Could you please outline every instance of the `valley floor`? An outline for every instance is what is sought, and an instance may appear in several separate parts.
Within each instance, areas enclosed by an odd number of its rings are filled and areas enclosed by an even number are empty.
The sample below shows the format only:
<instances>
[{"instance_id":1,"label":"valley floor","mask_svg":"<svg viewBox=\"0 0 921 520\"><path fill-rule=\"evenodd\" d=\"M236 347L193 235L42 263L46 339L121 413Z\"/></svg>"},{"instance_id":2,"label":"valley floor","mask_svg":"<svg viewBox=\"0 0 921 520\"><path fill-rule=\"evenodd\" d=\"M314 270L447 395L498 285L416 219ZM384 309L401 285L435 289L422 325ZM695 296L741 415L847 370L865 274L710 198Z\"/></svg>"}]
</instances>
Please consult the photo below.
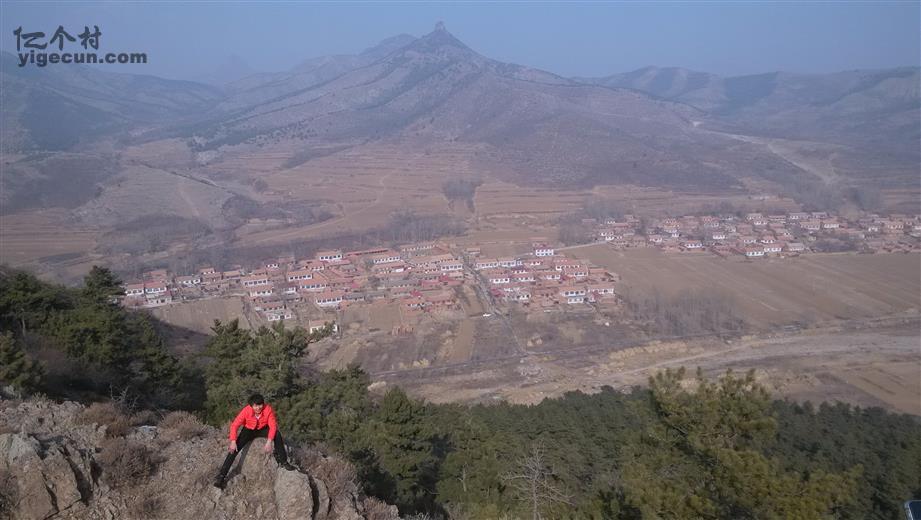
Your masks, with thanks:
<instances>
[{"instance_id":1,"label":"valley floor","mask_svg":"<svg viewBox=\"0 0 921 520\"><path fill-rule=\"evenodd\" d=\"M536 355L445 373L406 372L387 379L406 388L415 395L437 402L487 402L500 399L518 403L533 403L571 391L595 392L605 385L623 389L646 383L647 378L664 369L684 367L690 370L700 367L707 376L716 376L730 369L737 372L755 369L759 380L779 397L803 401L839 401L861 406L879 406L895 411L921 415L921 346L921 322L914 320L879 321L876 326L861 328L825 328L803 333L770 337L750 337L731 342L709 339L656 343L606 353L601 349L578 354Z\"/></svg>"}]
</instances>

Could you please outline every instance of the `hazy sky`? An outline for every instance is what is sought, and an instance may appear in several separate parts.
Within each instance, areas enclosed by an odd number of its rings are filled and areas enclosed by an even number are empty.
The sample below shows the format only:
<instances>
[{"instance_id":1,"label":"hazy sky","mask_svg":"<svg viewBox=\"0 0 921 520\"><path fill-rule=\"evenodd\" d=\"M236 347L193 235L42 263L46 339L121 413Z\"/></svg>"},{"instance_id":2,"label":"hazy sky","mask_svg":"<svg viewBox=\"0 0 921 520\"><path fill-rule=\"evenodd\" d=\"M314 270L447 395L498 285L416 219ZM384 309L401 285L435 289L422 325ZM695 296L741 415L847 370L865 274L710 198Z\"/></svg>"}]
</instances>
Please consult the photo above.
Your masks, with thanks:
<instances>
[{"instance_id":1,"label":"hazy sky","mask_svg":"<svg viewBox=\"0 0 921 520\"><path fill-rule=\"evenodd\" d=\"M443 20L449 31L479 53L491 58L544 69L565 76L602 76L650 65L679 66L727 75L773 71L818 72L921 64L921 2L821 3L684 2L678 3L558 3L536 2L508 3L301 3L157 2L153 3L45 2L3 2L0 8L1 48L15 53L16 39L12 31L22 25L23 32L44 31L48 38L60 24L75 37L86 26L98 25L102 32L100 52L148 52L148 65L117 66L119 71L188 78L198 76L235 54L243 58L254 70L269 71L283 70L305 59L326 54L356 53L387 37L402 33L420 36L431 31L436 21Z\"/></svg>"}]
</instances>

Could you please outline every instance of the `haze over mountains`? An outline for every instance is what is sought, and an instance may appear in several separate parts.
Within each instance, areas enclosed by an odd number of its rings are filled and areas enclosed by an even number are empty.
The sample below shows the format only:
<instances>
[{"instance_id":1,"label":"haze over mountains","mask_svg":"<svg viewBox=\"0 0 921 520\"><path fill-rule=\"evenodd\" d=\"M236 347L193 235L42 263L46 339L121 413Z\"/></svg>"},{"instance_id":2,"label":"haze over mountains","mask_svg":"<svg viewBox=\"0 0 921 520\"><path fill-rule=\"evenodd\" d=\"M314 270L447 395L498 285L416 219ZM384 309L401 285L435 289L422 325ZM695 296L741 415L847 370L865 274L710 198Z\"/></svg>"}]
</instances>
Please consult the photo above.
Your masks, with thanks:
<instances>
[{"instance_id":1,"label":"haze over mountains","mask_svg":"<svg viewBox=\"0 0 921 520\"><path fill-rule=\"evenodd\" d=\"M36 150L66 150L80 142L92 141L115 132L138 129L150 125L174 123L192 115L209 110L223 96L219 88L199 83L164 79L153 76L114 73L84 66L52 66L38 68L33 65L20 67L17 56L4 51L0 56L0 100L3 106L2 123L3 151Z\"/></svg>"},{"instance_id":2,"label":"haze over mountains","mask_svg":"<svg viewBox=\"0 0 921 520\"><path fill-rule=\"evenodd\" d=\"M853 185L866 181L914 188L921 136L918 68L808 75L781 72L729 78L677 68L650 68L598 78L566 78L544 71L488 59L466 46L440 24L421 39L406 35L394 36L357 55L337 55L310 59L285 72L251 74L218 88L198 83L100 71L79 66L18 67L14 55L4 54L2 62L4 152L63 150L107 136L126 143L172 136L188 140L193 152L225 150L234 146L274 146L288 142L303 159L374 141L408 143L418 148L454 143L480 147L474 159L483 172L521 183L590 185L623 183L707 190L743 189L753 179L785 185L804 172L799 166L743 136L783 138L831 145L822 151ZM868 156L878 163L870 178L860 178Z\"/></svg>"},{"instance_id":3,"label":"haze over mountains","mask_svg":"<svg viewBox=\"0 0 921 520\"><path fill-rule=\"evenodd\" d=\"M633 88L660 98L689 104L749 130L788 138L819 139L856 143L871 143L892 149L917 143L921 136L918 123L919 93L921 86L921 68L911 67L883 70L863 70L845 71L832 74L798 74L779 72L725 78L712 74L679 68L646 67L635 71L598 78L585 78L581 81L618 88Z\"/></svg>"}]
</instances>

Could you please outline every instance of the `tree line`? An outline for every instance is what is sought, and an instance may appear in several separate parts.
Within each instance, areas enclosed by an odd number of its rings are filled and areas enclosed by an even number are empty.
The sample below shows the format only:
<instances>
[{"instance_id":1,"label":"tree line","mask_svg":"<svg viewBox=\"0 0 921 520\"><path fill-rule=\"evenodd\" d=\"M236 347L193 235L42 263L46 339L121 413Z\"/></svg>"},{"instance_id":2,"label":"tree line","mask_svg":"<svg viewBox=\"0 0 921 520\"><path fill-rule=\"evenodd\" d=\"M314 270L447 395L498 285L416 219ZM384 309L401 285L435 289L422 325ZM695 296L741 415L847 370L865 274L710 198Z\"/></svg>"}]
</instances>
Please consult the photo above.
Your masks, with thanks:
<instances>
[{"instance_id":1,"label":"tree line","mask_svg":"<svg viewBox=\"0 0 921 520\"><path fill-rule=\"evenodd\" d=\"M143 397L141 404L153 407L192 407L204 392L198 369L188 360L183 360L172 354L162 338L158 322L147 314L130 312L118 305L116 298L123 293L121 282L110 270L94 266L85 278L82 287L74 288L47 283L26 272L0 268L0 382L16 384L18 392L40 391L57 397L85 400L124 391Z\"/></svg>"}]
</instances>

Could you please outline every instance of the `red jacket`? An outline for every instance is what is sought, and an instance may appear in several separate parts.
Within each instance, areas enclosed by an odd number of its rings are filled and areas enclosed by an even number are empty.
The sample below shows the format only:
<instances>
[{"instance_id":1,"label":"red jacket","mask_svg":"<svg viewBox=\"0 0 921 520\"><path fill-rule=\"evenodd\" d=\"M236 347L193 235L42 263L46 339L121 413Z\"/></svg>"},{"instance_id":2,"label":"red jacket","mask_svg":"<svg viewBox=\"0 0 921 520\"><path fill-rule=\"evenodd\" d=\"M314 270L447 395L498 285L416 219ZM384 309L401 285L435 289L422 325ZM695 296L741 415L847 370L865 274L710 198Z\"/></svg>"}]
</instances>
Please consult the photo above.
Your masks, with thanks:
<instances>
[{"instance_id":1,"label":"red jacket","mask_svg":"<svg viewBox=\"0 0 921 520\"><path fill-rule=\"evenodd\" d=\"M236 441L238 434L238 429L242 426L248 429L253 430L260 429L268 425L269 429L267 438L273 441L277 428L276 418L272 408L266 403L259 417L257 418L253 409L249 404L245 406L231 423L229 438L232 441Z\"/></svg>"}]
</instances>

